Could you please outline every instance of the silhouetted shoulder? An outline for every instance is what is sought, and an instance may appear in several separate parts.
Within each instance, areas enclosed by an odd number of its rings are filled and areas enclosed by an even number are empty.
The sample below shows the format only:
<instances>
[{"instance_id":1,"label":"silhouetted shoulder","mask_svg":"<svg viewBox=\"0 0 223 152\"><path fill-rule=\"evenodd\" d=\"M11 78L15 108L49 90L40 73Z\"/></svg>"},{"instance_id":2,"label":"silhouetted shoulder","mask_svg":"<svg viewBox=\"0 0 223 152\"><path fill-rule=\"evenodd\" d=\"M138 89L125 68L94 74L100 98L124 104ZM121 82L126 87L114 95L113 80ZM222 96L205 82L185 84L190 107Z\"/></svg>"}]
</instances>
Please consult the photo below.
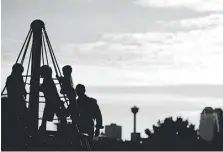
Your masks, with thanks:
<instances>
[{"instance_id":1,"label":"silhouetted shoulder","mask_svg":"<svg viewBox=\"0 0 223 152\"><path fill-rule=\"evenodd\" d=\"M6 81L6 85L7 87L12 79L11 75L7 77Z\"/></svg>"},{"instance_id":2,"label":"silhouetted shoulder","mask_svg":"<svg viewBox=\"0 0 223 152\"><path fill-rule=\"evenodd\" d=\"M10 80L11 79L11 75L7 77L6 82Z\"/></svg>"},{"instance_id":3,"label":"silhouetted shoulder","mask_svg":"<svg viewBox=\"0 0 223 152\"><path fill-rule=\"evenodd\" d=\"M91 101L93 103L97 104L97 100L93 98L89 97L88 96L90 102Z\"/></svg>"}]
</instances>

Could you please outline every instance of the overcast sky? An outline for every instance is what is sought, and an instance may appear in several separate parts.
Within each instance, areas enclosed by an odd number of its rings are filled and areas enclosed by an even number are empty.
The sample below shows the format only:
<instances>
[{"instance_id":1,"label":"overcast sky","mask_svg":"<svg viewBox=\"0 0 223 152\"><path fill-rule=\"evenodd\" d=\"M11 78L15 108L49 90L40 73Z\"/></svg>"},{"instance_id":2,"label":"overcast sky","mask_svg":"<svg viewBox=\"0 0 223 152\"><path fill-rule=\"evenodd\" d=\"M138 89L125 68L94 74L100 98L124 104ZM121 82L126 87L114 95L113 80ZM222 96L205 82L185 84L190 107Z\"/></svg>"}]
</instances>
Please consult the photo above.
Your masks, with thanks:
<instances>
[{"instance_id":1,"label":"overcast sky","mask_svg":"<svg viewBox=\"0 0 223 152\"><path fill-rule=\"evenodd\" d=\"M223 84L223 8L223 0L37 0L2 0L2 48L1 56L2 72L1 87L3 87L5 82L6 77L10 74L11 67L15 61L30 27L30 23L35 19L39 19L43 20L58 61L61 66L68 64L73 66L73 76L75 84L82 83L86 85L89 95L93 96L98 99L98 102L101 107L104 118L106 124L114 122L124 127L123 137L128 139L132 128L132 116L129 108L135 104L140 107L138 118L138 130L142 132L147 127L151 127L158 119L162 119L170 115L182 115L198 125L199 121L199 114L204 107L209 105L223 108L222 96Z\"/></svg>"}]
</instances>

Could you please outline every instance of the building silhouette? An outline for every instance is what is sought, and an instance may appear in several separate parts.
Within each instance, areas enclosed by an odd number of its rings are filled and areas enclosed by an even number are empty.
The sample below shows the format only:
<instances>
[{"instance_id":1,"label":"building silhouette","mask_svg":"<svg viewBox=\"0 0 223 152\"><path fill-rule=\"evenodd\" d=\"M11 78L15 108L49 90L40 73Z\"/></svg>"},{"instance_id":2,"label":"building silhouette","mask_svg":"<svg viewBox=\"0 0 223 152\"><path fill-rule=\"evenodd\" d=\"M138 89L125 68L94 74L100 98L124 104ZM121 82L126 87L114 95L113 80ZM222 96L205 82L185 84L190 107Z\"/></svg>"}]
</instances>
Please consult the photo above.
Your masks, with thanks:
<instances>
[{"instance_id":1,"label":"building silhouette","mask_svg":"<svg viewBox=\"0 0 223 152\"><path fill-rule=\"evenodd\" d=\"M223 124L222 123L223 116L223 112L221 108L216 108L215 110L214 108L214 113L217 119L216 126L217 124L217 131L218 133L222 131L222 129L221 129Z\"/></svg>"},{"instance_id":2,"label":"building silhouette","mask_svg":"<svg viewBox=\"0 0 223 152\"><path fill-rule=\"evenodd\" d=\"M133 122L133 133L131 133L131 141L134 142L140 142L141 138L140 133L137 133L136 130L136 115L138 112L139 108L135 106L131 108L131 112L132 112L134 117Z\"/></svg>"},{"instance_id":3,"label":"building silhouette","mask_svg":"<svg viewBox=\"0 0 223 152\"><path fill-rule=\"evenodd\" d=\"M106 125L105 128L105 136L108 138L122 139L122 127L117 125L113 123L109 125Z\"/></svg>"},{"instance_id":4,"label":"building silhouette","mask_svg":"<svg viewBox=\"0 0 223 152\"><path fill-rule=\"evenodd\" d=\"M216 133L220 131L219 110L217 109L214 110L212 107L205 107L200 116L200 117L199 134L202 139L208 142L211 142L214 138L216 135Z\"/></svg>"}]
</instances>

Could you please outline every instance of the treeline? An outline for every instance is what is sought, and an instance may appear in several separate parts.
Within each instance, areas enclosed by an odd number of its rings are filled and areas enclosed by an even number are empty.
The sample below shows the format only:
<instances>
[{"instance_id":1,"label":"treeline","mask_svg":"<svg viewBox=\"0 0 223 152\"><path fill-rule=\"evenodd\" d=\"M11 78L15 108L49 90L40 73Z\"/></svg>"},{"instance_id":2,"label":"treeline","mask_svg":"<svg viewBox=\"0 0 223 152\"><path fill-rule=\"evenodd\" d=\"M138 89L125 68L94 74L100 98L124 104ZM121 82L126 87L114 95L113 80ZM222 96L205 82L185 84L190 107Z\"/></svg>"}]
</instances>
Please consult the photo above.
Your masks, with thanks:
<instances>
[{"instance_id":1,"label":"treeline","mask_svg":"<svg viewBox=\"0 0 223 152\"><path fill-rule=\"evenodd\" d=\"M218 132L215 132L215 134L214 138L211 142L207 142L203 140L199 137L198 130L195 129L195 125L189 123L188 120L184 120L180 117L179 117L174 121L172 117L168 117L170 118L166 118L163 122L159 121L156 125L153 125L152 130L148 129L145 129L145 133L149 136L145 139L143 139L138 143L119 141L118 141L114 139L102 139L96 142L95 145L95 150L102 150L106 151L115 150L124 150L128 151L133 150L142 151L157 150L161 151L174 150L186 151L193 150L223 150L223 145L222 143L223 139L222 135Z\"/></svg>"}]
</instances>

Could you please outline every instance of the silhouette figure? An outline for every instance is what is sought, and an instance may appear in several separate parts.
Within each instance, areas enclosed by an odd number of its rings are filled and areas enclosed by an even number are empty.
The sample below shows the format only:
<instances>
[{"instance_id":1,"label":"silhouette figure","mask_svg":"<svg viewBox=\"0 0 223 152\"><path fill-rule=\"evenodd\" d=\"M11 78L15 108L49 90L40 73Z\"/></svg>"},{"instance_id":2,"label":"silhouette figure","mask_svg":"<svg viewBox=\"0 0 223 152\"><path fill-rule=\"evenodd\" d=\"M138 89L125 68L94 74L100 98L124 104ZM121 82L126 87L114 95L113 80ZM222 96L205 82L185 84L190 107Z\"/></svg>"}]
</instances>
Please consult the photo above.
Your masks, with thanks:
<instances>
[{"instance_id":1,"label":"silhouette figure","mask_svg":"<svg viewBox=\"0 0 223 152\"><path fill-rule=\"evenodd\" d=\"M9 76L8 77L6 81L6 86L8 97L8 102L9 102L11 106L10 111L12 115L13 113L15 117L25 118L23 117L26 116L27 112L26 101L25 101L27 93L25 89L25 85L23 79L22 72L23 74L24 69L22 65L18 63L17 63L13 65L11 75Z\"/></svg>"},{"instance_id":2,"label":"silhouette figure","mask_svg":"<svg viewBox=\"0 0 223 152\"><path fill-rule=\"evenodd\" d=\"M67 65L62 68L62 69L64 77L59 77L57 76L58 79L61 84L62 82L62 85L60 93L63 94L67 94L70 89L73 88L73 83L71 74L72 72L72 67L68 65Z\"/></svg>"},{"instance_id":3,"label":"silhouette figure","mask_svg":"<svg viewBox=\"0 0 223 152\"><path fill-rule=\"evenodd\" d=\"M45 106L42 121L42 123L40 127L40 130L46 130L46 122L49 121L53 121L54 115L55 113L59 119L62 119L63 115L62 111L64 107L63 108L63 103L60 99L59 94L58 94L56 86L52 78L52 70L49 66L45 65L41 67L41 77L43 78L43 82L40 87L40 91L43 92L46 100L45 101Z\"/></svg>"},{"instance_id":4,"label":"silhouette figure","mask_svg":"<svg viewBox=\"0 0 223 152\"><path fill-rule=\"evenodd\" d=\"M4 132L8 135L7 142L10 142L10 148L16 149L24 147L25 143L26 133L27 130L28 110L26 106L26 102L25 100L27 93L25 89L25 85L23 79L22 72L23 74L24 69L22 65L18 63L17 63L13 65L11 75L7 78L6 82L6 86L8 97L9 98L4 98L5 105L4 103L4 105L6 109L4 109L4 114L7 115L8 122L7 123L8 127L6 132ZM20 136L20 140L18 141L13 138L16 136Z\"/></svg>"},{"instance_id":5,"label":"silhouette figure","mask_svg":"<svg viewBox=\"0 0 223 152\"><path fill-rule=\"evenodd\" d=\"M77 103L78 113L79 111L78 124L81 133L87 133L89 136L90 142L93 138L93 136L99 136L100 132L100 129L103 129L102 123L102 117L101 112L96 100L87 96L85 93L85 86L81 84L78 84L76 87L76 92L78 96ZM96 126L94 126L94 121L96 121ZM95 132L94 130L95 128Z\"/></svg>"},{"instance_id":6,"label":"silhouette figure","mask_svg":"<svg viewBox=\"0 0 223 152\"><path fill-rule=\"evenodd\" d=\"M78 130L76 129L78 129L76 125L77 125L77 122L79 115L77 108L76 95L75 89L71 87L68 91L67 89L67 96L69 100L70 103L68 107L66 112L66 116L69 117L69 115L72 121L72 135L70 135L70 137L72 141L75 140L78 134Z\"/></svg>"},{"instance_id":7,"label":"silhouette figure","mask_svg":"<svg viewBox=\"0 0 223 152\"><path fill-rule=\"evenodd\" d=\"M8 98L6 97L2 97L1 100L1 120L2 126L1 124L2 140L2 147L3 149L8 148L10 148L10 143L11 141L9 140L10 134L10 129L8 128L10 128L9 124L10 126L9 119L10 121L9 117L10 119L9 114L10 116L9 109Z\"/></svg>"}]
</instances>

